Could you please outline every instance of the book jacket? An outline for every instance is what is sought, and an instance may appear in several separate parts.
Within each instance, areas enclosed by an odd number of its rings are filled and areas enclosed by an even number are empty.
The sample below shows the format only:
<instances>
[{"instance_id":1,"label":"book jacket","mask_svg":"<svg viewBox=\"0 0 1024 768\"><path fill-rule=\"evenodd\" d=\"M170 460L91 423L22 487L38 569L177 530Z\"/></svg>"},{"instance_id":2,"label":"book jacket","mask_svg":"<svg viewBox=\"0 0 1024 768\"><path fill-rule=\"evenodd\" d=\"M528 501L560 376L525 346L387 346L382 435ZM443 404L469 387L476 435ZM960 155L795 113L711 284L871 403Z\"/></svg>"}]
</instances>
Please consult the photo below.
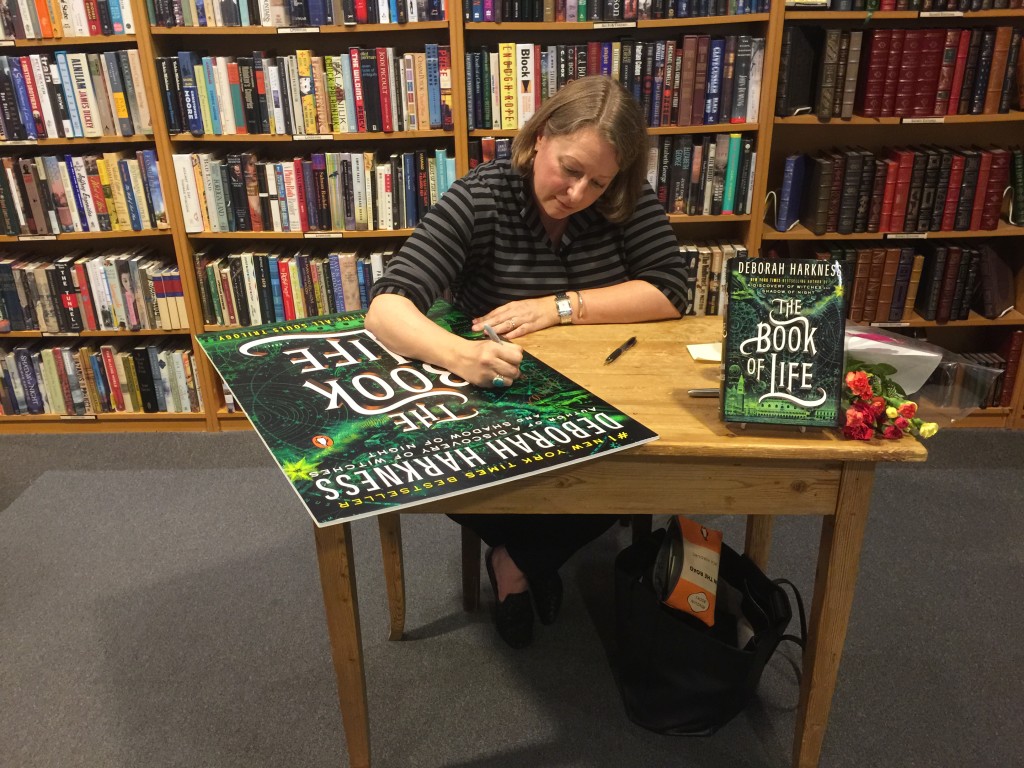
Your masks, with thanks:
<instances>
[{"instance_id":1,"label":"book jacket","mask_svg":"<svg viewBox=\"0 0 1024 768\"><path fill-rule=\"evenodd\" d=\"M364 313L352 312L198 335L199 342L318 526L359 519L517 479L597 457L656 439L658 435L526 352L519 379L509 388L481 390L441 368L393 354L364 328ZM475 338L468 317L441 302L429 312L432 320L455 334Z\"/></svg>"},{"instance_id":2,"label":"book jacket","mask_svg":"<svg viewBox=\"0 0 1024 768\"><path fill-rule=\"evenodd\" d=\"M810 427L837 427L844 370L844 327L842 265L837 261L810 259L737 258L731 259L728 268L728 296L721 397L722 419L727 422L756 423Z\"/></svg>"}]
</instances>

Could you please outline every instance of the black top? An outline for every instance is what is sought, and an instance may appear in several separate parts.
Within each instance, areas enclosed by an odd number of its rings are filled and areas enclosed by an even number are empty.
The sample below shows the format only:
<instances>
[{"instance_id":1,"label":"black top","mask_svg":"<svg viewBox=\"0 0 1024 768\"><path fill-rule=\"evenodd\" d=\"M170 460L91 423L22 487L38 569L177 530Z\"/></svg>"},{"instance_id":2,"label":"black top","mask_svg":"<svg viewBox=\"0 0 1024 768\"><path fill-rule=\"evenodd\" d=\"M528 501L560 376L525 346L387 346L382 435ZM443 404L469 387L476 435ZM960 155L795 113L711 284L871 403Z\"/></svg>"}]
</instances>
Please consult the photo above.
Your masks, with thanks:
<instances>
[{"instance_id":1,"label":"black top","mask_svg":"<svg viewBox=\"0 0 1024 768\"><path fill-rule=\"evenodd\" d=\"M372 296L390 292L409 298L423 313L450 288L453 303L470 316L479 316L508 301L552 294L562 291L602 287L636 279L647 280L663 292L681 313L686 312L686 268L680 254L677 239L653 190L646 182L632 216L622 225L610 223L592 207L571 216L561 242L556 249L548 238L527 181L513 170L507 159L482 164L453 184L386 265L383 277L373 285Z\"/></svg>"}]
</instances>

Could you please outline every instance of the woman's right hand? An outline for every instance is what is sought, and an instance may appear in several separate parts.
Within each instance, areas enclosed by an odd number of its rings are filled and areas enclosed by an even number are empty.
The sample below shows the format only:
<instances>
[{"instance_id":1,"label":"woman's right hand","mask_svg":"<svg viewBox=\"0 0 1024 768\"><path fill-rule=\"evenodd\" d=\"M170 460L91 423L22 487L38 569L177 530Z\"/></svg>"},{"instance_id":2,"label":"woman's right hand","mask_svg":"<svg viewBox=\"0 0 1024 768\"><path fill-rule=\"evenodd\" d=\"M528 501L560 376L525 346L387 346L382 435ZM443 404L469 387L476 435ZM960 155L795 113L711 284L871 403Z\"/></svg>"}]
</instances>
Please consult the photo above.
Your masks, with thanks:
<instances>
[{"instance_id":1,"label":"woman's right hand","mask_svg":"<svg viewBox=\"0 0 1024 768\"><path fill-rule=\"evenodd\" d=\"M488 340L466 340L461 351L461 357L451 369L455 373L476 386L487 388L509 387L521 375L520 367L523 355L522 347L509 342L501 343Z\"/></svg>"}]
</instances>

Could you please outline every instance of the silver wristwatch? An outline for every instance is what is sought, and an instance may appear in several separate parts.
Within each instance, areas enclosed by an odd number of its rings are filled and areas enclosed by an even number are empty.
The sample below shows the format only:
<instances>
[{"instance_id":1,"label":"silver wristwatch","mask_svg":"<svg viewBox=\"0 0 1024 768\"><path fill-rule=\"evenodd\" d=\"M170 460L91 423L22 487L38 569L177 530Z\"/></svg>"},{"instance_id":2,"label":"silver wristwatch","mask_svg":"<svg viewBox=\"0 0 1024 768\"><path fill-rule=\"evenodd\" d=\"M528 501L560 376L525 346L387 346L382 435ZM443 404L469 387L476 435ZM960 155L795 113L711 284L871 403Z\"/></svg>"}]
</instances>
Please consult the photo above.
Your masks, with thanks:
<instances>
[{"instance_id":1,"label":"silver wristwatch","mask_svg":"<svg viewBox=\"0 0 1024 768\"><path fill-rule=\"evenodd\" d=\"M572 307L571 302L568 296L565 292L555 293L555 302L561 325L572 324Z\"/></svg>"}]
</instances>

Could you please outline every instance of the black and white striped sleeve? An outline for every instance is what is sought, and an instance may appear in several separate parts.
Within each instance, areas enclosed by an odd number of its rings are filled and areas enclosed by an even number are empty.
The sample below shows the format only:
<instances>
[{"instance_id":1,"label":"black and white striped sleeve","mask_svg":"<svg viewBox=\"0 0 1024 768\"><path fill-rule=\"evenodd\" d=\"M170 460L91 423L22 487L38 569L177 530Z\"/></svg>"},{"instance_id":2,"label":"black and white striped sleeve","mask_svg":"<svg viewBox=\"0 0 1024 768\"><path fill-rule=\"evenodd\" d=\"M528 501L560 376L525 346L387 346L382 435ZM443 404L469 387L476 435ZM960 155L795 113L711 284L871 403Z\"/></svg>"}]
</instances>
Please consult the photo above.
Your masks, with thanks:
<instances>
[{"instance_id":1,"label":"black and white striped sleeve","mask_svg":"<svg viewBox=\"0 0 1024 768\"><path fill-rule=\"evenodd\" d=\"M632 216L623 226L623 240L630 278L648 281L661 290L681 314L685 314L688 308L686 285L687 271L676 236L663 208L649 184L645 184Z\"/></svg>"}]
</instances>

